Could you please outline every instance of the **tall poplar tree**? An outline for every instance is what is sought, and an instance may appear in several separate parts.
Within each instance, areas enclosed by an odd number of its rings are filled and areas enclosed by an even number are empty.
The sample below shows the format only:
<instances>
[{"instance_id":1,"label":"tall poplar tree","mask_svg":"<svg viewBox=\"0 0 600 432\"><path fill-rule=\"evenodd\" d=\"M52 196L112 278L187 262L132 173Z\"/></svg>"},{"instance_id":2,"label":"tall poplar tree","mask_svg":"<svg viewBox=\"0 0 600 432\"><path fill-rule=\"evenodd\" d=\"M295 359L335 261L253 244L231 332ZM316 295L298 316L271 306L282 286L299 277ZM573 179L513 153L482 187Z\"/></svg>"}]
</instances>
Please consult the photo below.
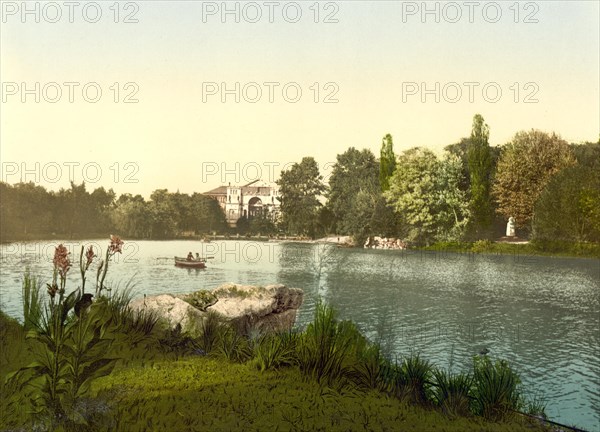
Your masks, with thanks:
<instances>
[{"instance_id":1,"label":"tall poplar tree","mask_svg":"<svg viewBox=\"0 0 600 432\"><path fill-rule=\"evenodd\" d=\"M492 154L489 144L489 126L485 123L484 119L480 114L476 114L473 118L472 130L467 149L467 158L470 180L471 198L470 202L471 210L472 232L476 237L480 238L489 236L493 218L493 211L491 201L491 186L493 165Z\"/></svg>"},{"instance_id":2,"label":"tall poplar tree","mask_svg":"<svg viewBox=\"0 0 600 432\"><path fill-rule=\"evenodd\" d=\"M392 136L390 134L386 134L382 141L382 145L380 153L380 166L379 179L382 192L389 190L389 179L395 171L396 165L396 157L394 153Z\"/></svg>"}]
</instances>

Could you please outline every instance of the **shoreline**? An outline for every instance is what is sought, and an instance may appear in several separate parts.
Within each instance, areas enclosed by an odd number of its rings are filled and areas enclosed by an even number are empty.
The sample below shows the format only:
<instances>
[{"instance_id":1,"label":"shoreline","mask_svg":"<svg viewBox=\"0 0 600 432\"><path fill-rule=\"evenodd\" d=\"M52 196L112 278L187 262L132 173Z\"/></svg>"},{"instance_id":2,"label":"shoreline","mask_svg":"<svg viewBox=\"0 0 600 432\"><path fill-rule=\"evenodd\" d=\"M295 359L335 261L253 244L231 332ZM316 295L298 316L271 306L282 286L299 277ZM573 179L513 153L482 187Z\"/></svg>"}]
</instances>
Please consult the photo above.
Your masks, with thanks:
<instances>
[{"instance_id":1,"label":"shoreline","mask_svg":"<svg viewBox=\"0 0 600 432\"><path fill-rule=\"evenodd\" d=\"M215 241L246 241L280 243L322 244L361 250L384 250L406 252L424 251L482 255L505 255L534 256L564 258L582 258L600 260L600 244L596 243L553 241L542 242L519 239L519 241L489 241L485 240L473 242L441 242L426 246L410 246L404 249L396 248L365 248L353 245L351 236L329 236L317 239L310 239L297 236L279 236L275 237L263 236L233 236L229 235L199 236L180 236L164 239L132 238L128 241L175 241L179 240L209 243ZM68 242L84 240L101 241L107 239L108 235L95 233L88 235L62 237L55 235L41 236L36 238L1 240L0 244L47 242L55 241L60 242Z\"/></svg>"}]
</instances>

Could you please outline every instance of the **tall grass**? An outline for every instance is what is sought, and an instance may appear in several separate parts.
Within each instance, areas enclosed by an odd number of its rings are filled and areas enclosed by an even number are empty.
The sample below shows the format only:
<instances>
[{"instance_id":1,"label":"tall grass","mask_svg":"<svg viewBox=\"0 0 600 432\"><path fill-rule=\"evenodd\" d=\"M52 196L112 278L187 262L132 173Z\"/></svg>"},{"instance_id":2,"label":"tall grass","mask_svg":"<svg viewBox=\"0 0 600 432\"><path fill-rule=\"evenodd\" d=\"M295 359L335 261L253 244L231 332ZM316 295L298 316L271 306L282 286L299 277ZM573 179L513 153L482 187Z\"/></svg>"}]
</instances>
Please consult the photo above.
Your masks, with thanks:
<instances>
[{"instance_id":1,"label":"tall grass","mask_svg":"<svg viewBox=\"0 0 600 432\"><path fill-rule=\"evenodd\" d=\"M384 357L380 345L374 344L365 349L360 355L356 364L353 369L352 376L353 382L361 388L366 389L375 389L385 391L391 388L389 384L394 381L390 374L392 366L390 361Z\"/></svg>"},{"instance_id":2,"label":"tall grass","mask_svg":"<svg viewBox=\"0 0 600 432\"><path fill-rule=\"evenodd\" d=\"M266 370L277 369L283 366L289 366L296 363L296 351L297 337L295 333L289 332L287 333L280 333L263 335L257 339L254 348L254 355L253 362L256 367L262 371Z\"/></svg>"},{"instance_id":3,"label":"tall grass","mask_svg":"<svg viewBox=\"0 0 600 432\"><path fill-rule=\"evenodd\" d=\"M23 278L22 287L22 301L23 307L24 327L28 330L35 329L40 327L43 310L43 302L41 296L41 283L37 277L31 275L29 271L26 271Z\"/></svg>"},{"instance_id":4,"label":"tall grass","mask_svg":"<svg viewBox=\"0 0 600 432\"><path fill-rule=\"evenodd\" d=\"M404 381L408 395L414 403L421 404L425 404L428 399L428 394L429 386L431 382L430 379L432 375L432 367L429 362L420 358L420 355L416 354L417 355L411 355L403 360L401 368L401 377L404 378Z\"/></svg>"},{"instance_id":5,"label":"tall grass","mask_svg":"<svg viewBox=\"0 0 600 432\"><path fill-rule=\"evenodd\" d=\"M455 374L439 369L434 369L433 374L434 380L432 393L435 403L444 413L451 417L462 416L468 416L471 411L471 403L473 383L473 375L463 373Z\"/></svg>"},{"instance_id":6,"label":"tall grass","mask_svg":"<svg viewBox=\"0 0 600 432\"><path fill-rule=\"evenodd\" d=\"M494 363L486 356L480 357L475 355L474 360L474 388L473 393L475 400L475 407L476 413L491 421L499 421L505 419L521 408L521 395L519 391L520 380L516 372L512 370L506 361L499 360Z\"/></svg>"},{"instance_id":7,"label":"tall grass","mask_svg":"<svg viewBox=\"0 0 600 432\"><path fill-rule=\"evenodd\" d=\"M221 316L217 313L210 310L204 319L201 331L200 336L197 340L199 346L206 355L214 351L218 346L219 342L223 337L226 331L226 326Z\"/></svg>"},{"instance_id":8,"label":"tall grass","mask_svg":"<svg viewBox=\"0 0 600 432\"><path fill-rule=\"evenodd\" d=\"M219 340L218 352L229 361L237 363L242 363L252 358L253 354L253 349L252 345L248 339L236 331L233 326L229 326L223 333L220 342Z\"/></svg>"},{"instance_id":9,"label":"tall grass","mask_svg":"<svg viewBox=\"0 0 600 432\"><path fill-rule=\"evenodd\" d=\"M348 379L353 364L359 352L361 352L365 344L364 338L353 323L346 321L338 322L334 309L318 301L313 322L308 325L305 331L299 339L297 346L298 365L303 373L321 383L326 383L330 385L339 385Z\"/></svg>"},{"instance_id":10,"label":"tall grass","mask_svg":"<svg viewBox=\"0 0 600 432\"><path fill-rule=\"evenodd\" d=\"M123 289L117 289L111 290L109 295L100 297L97 302L103 303L107 307L111 322L122 334L126 336L130 345L134 346L151 336L159 321L159 317L157 312L153 310L141 310L135 311L129 306L133 296L133 291L135 284L131 279Z\"/></svg>"}]
</instances>

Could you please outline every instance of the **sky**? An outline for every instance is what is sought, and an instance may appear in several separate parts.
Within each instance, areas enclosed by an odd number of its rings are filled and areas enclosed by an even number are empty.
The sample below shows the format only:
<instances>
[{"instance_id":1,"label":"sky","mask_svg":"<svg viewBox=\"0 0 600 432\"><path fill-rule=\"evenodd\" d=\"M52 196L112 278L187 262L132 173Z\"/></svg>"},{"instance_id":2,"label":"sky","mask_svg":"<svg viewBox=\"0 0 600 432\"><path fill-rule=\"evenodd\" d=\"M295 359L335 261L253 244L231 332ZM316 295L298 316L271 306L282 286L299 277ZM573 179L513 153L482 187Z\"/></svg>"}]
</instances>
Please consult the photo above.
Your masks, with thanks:
<instances>
[{"instance_id":1,"label":"sky","mask_svg":"<svg viewBox=\"0 0 600 432\"><path fill-rule=\"evenodd\" d=\"M3 182L33 181L53 191L85 180L90 191L100 186L147 197L158 188L187 193L204 192L223 184L245 184L259 177L266 182L277 180L280 170L306 156L315 157L326 180L338 155L350 147L368 148L378 155L383 135L392 134L396 152L423 145L441 154L443 147L469 135L473 114L481 113L489 125L491 145L508 143L517 131L533 129L559 133L568 142L597 141L600 131L599 1L473 2L338 1L334 2L210 2L192 1L80 2L76 7L64 2L28 2L26 11L22 2L1 1L0 78L2 85L0 112L0 157Z\"/></svg>"}]
</instances>

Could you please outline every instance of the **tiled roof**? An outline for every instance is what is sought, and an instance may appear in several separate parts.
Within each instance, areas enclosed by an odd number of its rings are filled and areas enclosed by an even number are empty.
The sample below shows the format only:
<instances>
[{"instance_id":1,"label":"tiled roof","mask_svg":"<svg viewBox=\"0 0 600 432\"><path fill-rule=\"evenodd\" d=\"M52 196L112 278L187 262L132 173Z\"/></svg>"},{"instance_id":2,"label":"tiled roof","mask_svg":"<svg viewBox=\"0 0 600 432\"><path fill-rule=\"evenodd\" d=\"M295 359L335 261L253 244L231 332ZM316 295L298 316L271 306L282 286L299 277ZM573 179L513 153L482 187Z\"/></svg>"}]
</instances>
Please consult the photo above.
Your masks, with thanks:
<instances>
[{"instance_id":1,"label":"tiled roof","mask_svg":"<svg viewBox=\"0 0 600 432\"><path fill-rule=\"evenodd\" d=\"M270 186L234 186L232 188L241 189L243 195L270 195L272 189L274 188ZM228 186L219 186L219 187L204 193L204 195L226 195Z\"/></svg>"},{"instance_id":2,"label":"tiled roof","mask_svg":"<svg viewBox=\"0 0 600 432\"><path fill-rule=\"evenodd\" d=\"M203 194L205 195L226 195L227 191L227 186L220 186L218 187Z\"/></svg>"}]
</instances>

